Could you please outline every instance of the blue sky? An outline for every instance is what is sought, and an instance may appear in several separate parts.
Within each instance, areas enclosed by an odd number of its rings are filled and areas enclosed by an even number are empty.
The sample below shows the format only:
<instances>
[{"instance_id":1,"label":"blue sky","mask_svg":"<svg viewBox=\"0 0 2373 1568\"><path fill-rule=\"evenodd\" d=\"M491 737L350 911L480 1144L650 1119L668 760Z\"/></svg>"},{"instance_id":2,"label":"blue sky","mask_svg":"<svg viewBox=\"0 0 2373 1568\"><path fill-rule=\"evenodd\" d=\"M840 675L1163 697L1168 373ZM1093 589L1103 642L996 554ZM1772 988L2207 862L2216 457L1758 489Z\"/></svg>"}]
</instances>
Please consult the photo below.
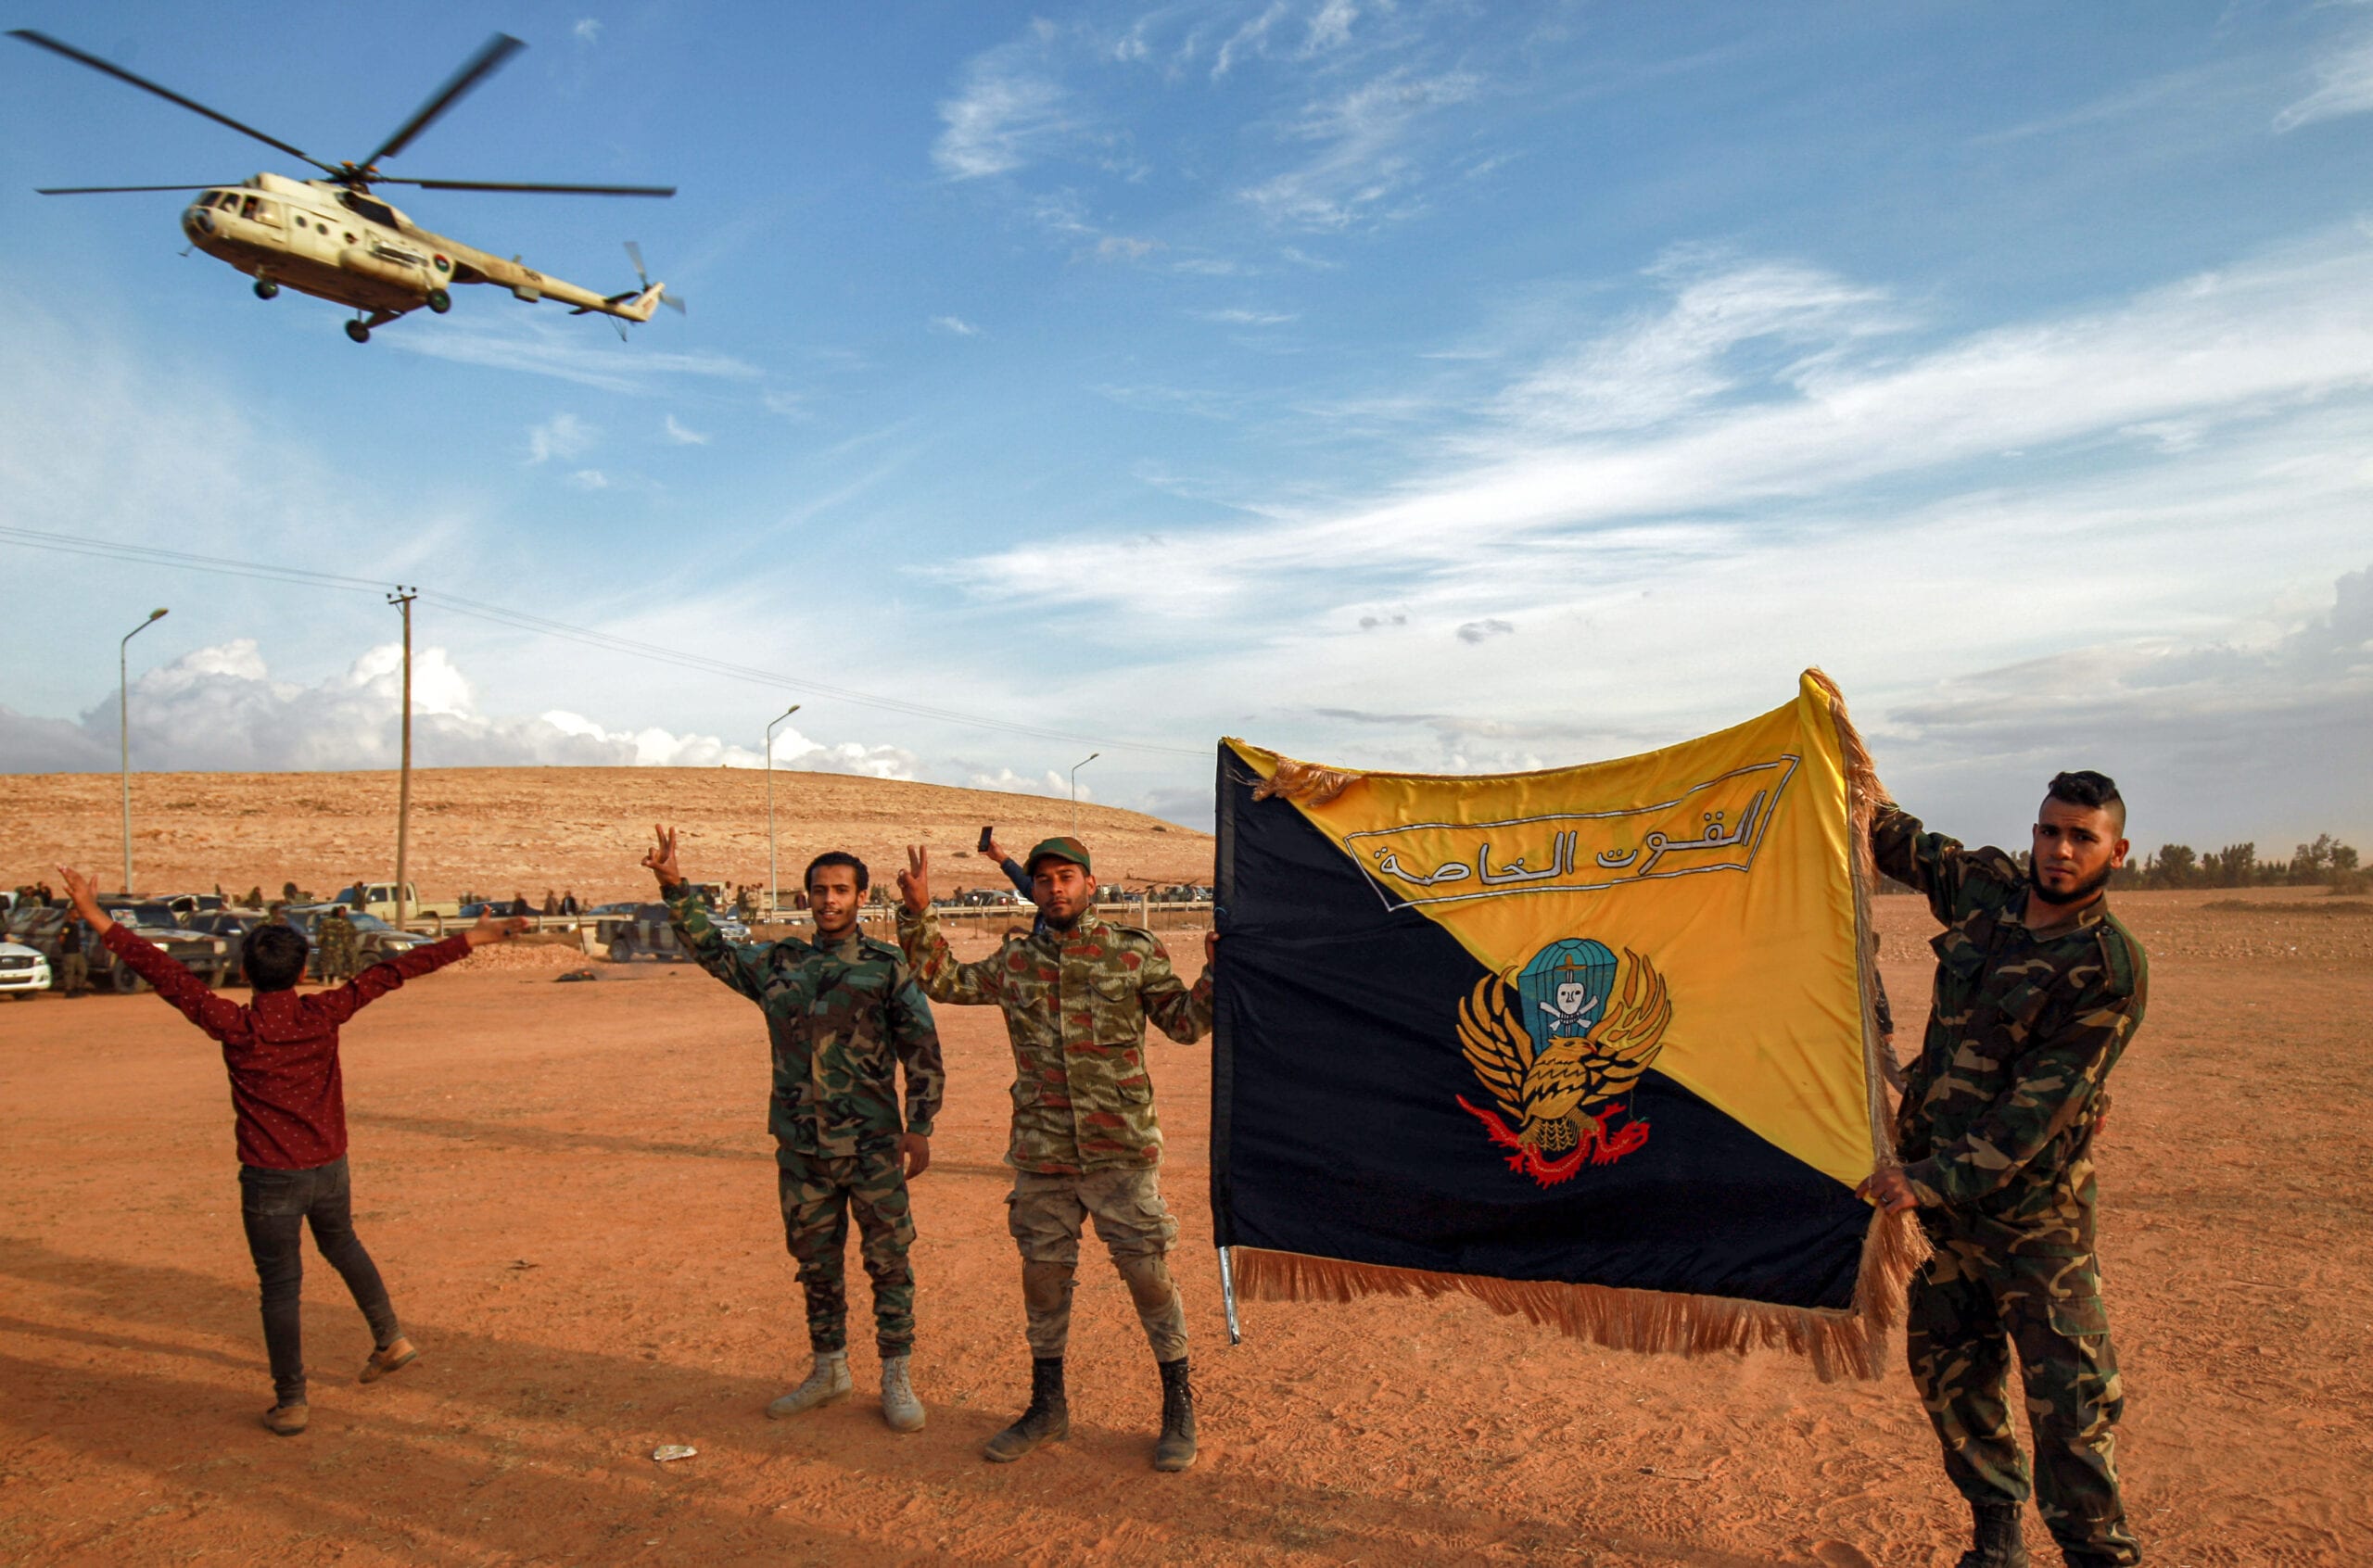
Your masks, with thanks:
<instances>
[{"instance_id":1,"label":"blue sky","mask_svg":"<svg viewBox=\"0 0 2373 1568\"><path fill-rule=\"evenodd\" d=\"M229 181L286 161L232 133L19 44L0 54L0 524L420 585L424 761L747 763L771 714L804 702L778 755L816 765L1047 792L1090 750L1084 793L1207 825L1212 740L1228 732L1319 761L1444 772L1551 765L1660 745L1777 706L1808 663L1834 672L1906 803L1970 838L2016 838L2051 770L2091 765L2126 783L2138 840L2288 844L2326 828L2373 844L2373 5L1588 6L1309 0L1159 6L645 5L316 7L70 6L44 0L11 14L332 159L362 157L494 28L532 46L387 168L415 176L679 183L673 202L383 191L426 226L604 290L628 286L627 237L691 306L632 335L479 288L352 346L321 301L255 301L236 273L181 249L173 196L38 198L33 185ZM105 646L160 602L173 613L135 643L135 758L142 766L374 766L392 758L391 613L372 595L66 556L0 539L0 768L112 767L116 714ZM784 676L772 688L461 616L440 592Z\"/></svg>"}]
</instances>

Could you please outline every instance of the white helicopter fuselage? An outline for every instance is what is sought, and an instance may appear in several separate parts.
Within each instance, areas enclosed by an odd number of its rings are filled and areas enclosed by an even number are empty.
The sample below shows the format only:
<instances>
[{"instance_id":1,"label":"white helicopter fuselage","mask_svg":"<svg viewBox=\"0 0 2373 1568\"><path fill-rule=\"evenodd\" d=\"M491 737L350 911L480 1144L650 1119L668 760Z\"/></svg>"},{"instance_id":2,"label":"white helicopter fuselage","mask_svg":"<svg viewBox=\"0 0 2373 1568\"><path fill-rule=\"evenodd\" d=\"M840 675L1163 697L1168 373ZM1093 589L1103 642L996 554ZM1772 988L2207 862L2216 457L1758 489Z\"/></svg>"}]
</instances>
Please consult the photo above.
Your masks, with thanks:
<instances>
[{"instance_id":1,"label":"white helicopter fuselage","mask_svg":"<svg viewBox=\"0 0 2373 1568\"><path fill-rule=\"evenodd\" d=\"M659 283L626 296L606 297L425 230L388 204L330 180L298 181L264 171L237 185L204 191L182 214L183 231L197 249L257 279L260 293L273 284L388 319L425 307L441 313L450 303L445 290L454 284L491 284L529 303L545 298L633 322L649 322L665 288Z\"/></svg>"}]
</instances>

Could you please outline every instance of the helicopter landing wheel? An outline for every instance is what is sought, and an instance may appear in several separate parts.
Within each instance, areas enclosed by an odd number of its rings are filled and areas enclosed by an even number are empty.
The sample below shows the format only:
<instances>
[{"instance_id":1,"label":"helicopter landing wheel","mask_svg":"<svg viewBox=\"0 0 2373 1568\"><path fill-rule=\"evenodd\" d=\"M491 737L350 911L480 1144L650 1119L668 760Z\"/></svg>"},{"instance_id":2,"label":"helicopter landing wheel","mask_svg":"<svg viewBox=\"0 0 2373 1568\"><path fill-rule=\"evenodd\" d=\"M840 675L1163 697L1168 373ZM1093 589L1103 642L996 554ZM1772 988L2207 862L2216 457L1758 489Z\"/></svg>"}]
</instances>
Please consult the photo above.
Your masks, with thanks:
<instances>
[{"instance_id":1,"label":"helicopter landing wheel","mask_svg":"<svg viewBox=\"0 0 2373 1568\"><path fill-rule=\"evenodd\" d=\"M451 299L450 294L444 288L436 288L427 294L425 301L432 312L440 315L448 312L451 307Z\"/></svg>"},{"instance_id":2,"label":"helicopter landing wheel","mask_svg":"<svg viewBox=\"0 0 2373 1568\"><path fill-rule=\"evenodd\" d=\"M357 344L367 343L371 335L369 327L360 320L350 320L345 323L344 330L347 335Z\"/></svg>"},{"instance_id":3,"label":"helicopter landing wheel","mask_svg":"<svg viewBox=\"0 0 2373 1568\"><path fill-rule=\"evenodd\" d=\"M259 299L270 300L280 293L280 286L277 283L268 279L260 279L253 285L253 292Z\"/></svg>"}]
</instances>

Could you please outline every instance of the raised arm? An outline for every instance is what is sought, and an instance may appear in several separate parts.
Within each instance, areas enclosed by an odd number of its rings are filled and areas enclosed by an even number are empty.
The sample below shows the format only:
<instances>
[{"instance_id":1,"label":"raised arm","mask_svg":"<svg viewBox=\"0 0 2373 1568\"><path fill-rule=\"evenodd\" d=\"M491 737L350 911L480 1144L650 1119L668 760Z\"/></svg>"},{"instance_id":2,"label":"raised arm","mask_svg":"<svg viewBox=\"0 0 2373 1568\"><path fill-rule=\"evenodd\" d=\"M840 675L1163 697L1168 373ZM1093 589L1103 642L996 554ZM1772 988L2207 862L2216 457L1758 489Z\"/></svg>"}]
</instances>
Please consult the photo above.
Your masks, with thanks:
<instances>
[{"instance_id":1,"label":"raised arm","mask_svg":"<svg viewBox=\"0 0 2373 1568\"><path fill-rule=\"evenodd\" d=\"M96 889L90 879L62 865L57 868L77 914L95 930L105 946L166 1000L210 1037L220 1042L241 1028L242 1011L238 1005L214 993L185 967L152 943L114 922L96 903Z\"/></svg>"},{"instance_id":2,"label":"raised arm","mask_svg":"<svg viewBox=\"0 0 2373 1568\"><path fill-rule=\"evenodd\" d=\"M898 874L901 904L897 918L898 940L917 982L929 1000L960 1005L996 1005L1002 992L994 960L958 963L946 942L930 905L928 852L919 847L908 848L908 867Z\"/></svg>"},{"instance_id":3,"label":"raised arm","mask_svg":"<svg viewBox=\"0 0 2373 1568\"><path fill-rule=\"evenodd\" d=\"M437 942L413 947L368 967L346 984L316 994L311 1000L312 1005L331 1015L336 1021L342 1022L362 1007L400 988L407 980L418 979L464 957L477 946L507 941L528 927L527 917L501 917L486 912L471 928Z\"/></svg>"},{"instance_id":4,"label":"raised arm","mask_svg":"<svg viewBox=\"0 0 2373 1568\"><path fill-rule=\"evenodd\" d=\"M682 878L678 859L677 834L673 828L654 828L656 845L641 861L657 879L660 897L668 909L670 921L679 938L702 967L752 1001L763 1001L758 970L751 956L756 949L736 946L718 931L692 886Z\"/></svg>"},{"instance_id":5,"label":"raised arm","mask_svg":"<svg viewBox=\"0 0 2373 1568\"><path fill-rule=\"evenodd\" d=\"M1956 840L1925 831L1920 820L1888 801L1881 804L1872 819L1870 835L1872 856L1880 872L1925 894L1935 917L1949 921L1959 915L1958 904L1968 871L1968 852Z\"/></svg>"}]
</instances>

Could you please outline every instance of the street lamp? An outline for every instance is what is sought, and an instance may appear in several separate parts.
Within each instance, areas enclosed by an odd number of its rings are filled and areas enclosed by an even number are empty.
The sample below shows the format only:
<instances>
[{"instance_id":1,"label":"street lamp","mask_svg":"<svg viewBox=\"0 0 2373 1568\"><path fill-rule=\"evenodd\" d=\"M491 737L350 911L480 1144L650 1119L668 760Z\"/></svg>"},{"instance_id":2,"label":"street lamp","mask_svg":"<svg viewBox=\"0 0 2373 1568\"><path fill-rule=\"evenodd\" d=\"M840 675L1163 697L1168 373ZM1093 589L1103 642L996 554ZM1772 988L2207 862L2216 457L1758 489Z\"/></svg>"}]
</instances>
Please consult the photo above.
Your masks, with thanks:
<instances>
[{"instance_id":1,"label":"street lamp","mask_svg":"<svg viewBox=\"0 0 2373 1568\"><path fill-rule=\"evenodd\" d=\"M167 608L160 607L152 611L146 618L120 639L120 732L121 747L123 891L127 896L132 892L133 880L129 783L128 697L128 641L134 636L168 613Z\"/></svg>"},{"instance_id":2,"label":"street lamp","mask_svg":"<svg viewBox=\"0 0 2373 1568\"><path fill-rule=\"evenodd\" d=\"M1077 836L1077 811L1076 775L1080 768L1100 756L1100 752L1095 752L1072 766L1070 773L1070 784L1072 806L1072 828L1073 838Z\"/></svg>"},{"instance_id":3,"label":"street lamp","mask_svg":"<svg viewBox=\"0 0 2373 1568\"><path fill-rule=\"evenodd\" d=\"M794 703L767 727L766 736L767 808L769 846L769 882L768 893L768 922L773 923L779 915L778 889L779 878L776 862L776 836L773 790L772 742L775 727L799 711L802 705Z\"/></svg>"}]
</instances>

